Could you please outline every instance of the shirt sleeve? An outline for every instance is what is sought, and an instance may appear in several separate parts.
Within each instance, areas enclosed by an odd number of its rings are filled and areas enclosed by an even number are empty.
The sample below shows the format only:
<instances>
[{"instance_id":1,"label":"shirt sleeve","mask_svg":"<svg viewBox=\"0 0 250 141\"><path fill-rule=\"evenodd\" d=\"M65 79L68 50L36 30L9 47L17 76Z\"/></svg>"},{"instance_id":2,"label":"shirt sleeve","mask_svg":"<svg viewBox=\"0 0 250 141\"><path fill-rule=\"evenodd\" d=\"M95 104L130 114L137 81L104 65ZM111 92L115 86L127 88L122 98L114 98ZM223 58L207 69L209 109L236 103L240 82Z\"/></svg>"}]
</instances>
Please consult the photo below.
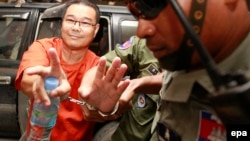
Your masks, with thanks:
<instances>
[{"instance_id":1,"label":"shirt sleeve","mask_svg":"<svg viewBox=\"0 0 250 141\"><path fill-rule=\"evenodd\" d=\"M44 66L48 66L49 64L49 59L47 53L47 49L52 46L51 43L45 40L38 40L31 44L27 51L25 51L22 57L17 73L16 77L15 86L18 89L20 89L20 85L23 72L25 69L30 67L40 65Z\"/></svg>"},{"instance_id":2,"label":"shirt sleeve","mask_svg":"<svg viewBox=\"0 0 250 141\"><path fill-rule=\"evenodd\" d=\"M116 56L121 58L122 63L126 64L128 67L128 72L135 72L136 68L137 66L138 68L138 63L139 59L138 57L140 56L139 51L141 43L141 39L135 36L130 37L127 41L122 44L117 44L114 49L114 50L104 55L107 59L107 67L109 67L110 66L112 61Z\"/></svg>"}]
</instances>

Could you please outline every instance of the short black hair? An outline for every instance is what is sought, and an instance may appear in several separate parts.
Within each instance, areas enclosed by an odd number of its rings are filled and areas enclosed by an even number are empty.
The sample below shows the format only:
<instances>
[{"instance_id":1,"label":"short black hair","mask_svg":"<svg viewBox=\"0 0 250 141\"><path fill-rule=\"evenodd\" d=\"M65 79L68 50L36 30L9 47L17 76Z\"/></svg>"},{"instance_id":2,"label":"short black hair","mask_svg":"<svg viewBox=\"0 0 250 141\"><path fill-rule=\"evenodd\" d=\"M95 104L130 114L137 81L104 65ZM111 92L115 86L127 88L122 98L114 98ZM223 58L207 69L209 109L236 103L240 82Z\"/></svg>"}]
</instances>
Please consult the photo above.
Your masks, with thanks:
<instances>
[{"instance_id":1,"label":"short black hair","mask_svg":"<svg viewBox=\"0 0 250 141\"><path fill-rule=\"evenodd\" d=\"M91 7L95 10L96 14L96 22L99 23L100 17L101 16L99 8L96 4L88 0L70 0L65 2L65 7L64 7L65 9L63 13L62 18L64 17L67 10L69 6L73 5L74 4L81 4Z\"/></svg>"}]
</instances>

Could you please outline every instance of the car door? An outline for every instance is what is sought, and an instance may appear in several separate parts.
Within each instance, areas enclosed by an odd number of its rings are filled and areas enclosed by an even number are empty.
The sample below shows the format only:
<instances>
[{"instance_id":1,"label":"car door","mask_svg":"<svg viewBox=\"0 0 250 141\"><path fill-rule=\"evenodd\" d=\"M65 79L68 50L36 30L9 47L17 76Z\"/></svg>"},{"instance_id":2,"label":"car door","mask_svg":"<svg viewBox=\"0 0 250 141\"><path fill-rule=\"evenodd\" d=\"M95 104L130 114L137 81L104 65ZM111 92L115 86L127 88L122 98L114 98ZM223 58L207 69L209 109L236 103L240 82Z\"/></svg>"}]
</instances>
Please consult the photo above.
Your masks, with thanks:
<instances>
[{"instance_id":1,"label":"car door","mask_svg":"<svg viewBox=\"0 0 250 141\"><path fill-rule=\"evenodd\" d=\"M35 30L37 23L34 21L37 21L39 10L33 9L28 9L5 7L1 7L0 10L0 110L1 108L0 117L0 137L12 138L16 138L20 137L20 130L18 120L18 105L17 107L18 99L18 92L15 88L14 85L16 74L22 54L27 48L34 39L35 35Z\"/></svg>"}]
</instances>

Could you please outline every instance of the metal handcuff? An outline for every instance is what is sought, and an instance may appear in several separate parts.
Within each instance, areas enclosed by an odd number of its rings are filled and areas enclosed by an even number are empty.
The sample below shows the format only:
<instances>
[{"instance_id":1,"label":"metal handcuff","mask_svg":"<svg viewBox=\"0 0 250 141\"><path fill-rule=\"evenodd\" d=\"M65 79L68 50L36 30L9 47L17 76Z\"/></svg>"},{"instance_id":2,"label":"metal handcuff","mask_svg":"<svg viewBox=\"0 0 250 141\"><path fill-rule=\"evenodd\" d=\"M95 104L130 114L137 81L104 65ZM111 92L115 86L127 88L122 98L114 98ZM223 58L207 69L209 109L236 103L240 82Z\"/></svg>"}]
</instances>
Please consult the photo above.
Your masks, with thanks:
<instances>
[{"instance_id":1,"label":"metal handcuff","mask_svg":"<svg viewBox=\"0 0 250 141\"><path fill-rule=\"evenodd\" d=\"M69 96L67 98L69 101L82 106L86 105L89 110L96 110L96 108L94 106L90 105L84 101L81 101L76 99ZM113 110L110 114L105 114L98 110L97 112L103 117L114 115L117 111L119 107L119 102L117 102Z\"/></svg>"}]
</instances>

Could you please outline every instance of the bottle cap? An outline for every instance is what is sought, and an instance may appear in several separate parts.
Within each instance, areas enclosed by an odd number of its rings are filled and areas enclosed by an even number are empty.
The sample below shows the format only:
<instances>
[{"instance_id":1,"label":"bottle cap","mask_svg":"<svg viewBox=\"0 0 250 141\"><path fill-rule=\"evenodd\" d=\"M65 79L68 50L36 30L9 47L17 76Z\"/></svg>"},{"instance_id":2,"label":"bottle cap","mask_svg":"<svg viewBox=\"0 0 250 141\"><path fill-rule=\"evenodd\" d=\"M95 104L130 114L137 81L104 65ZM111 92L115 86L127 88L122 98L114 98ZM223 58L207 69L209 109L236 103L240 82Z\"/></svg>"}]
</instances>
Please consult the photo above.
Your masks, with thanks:
<instances>
[{"instance_id":1,"label":"bottle cap","mask_svg":"<svg viewBox=\"0 0 250 141\"><path fill-rule=\"evenodd\" d=\"M52 90L56 88L59 84L59 80L55 77L50 76L46 78L44 84L45 82L44 86L45 84L45 89L48 90Z\"/></svg>"}]
</instances>

